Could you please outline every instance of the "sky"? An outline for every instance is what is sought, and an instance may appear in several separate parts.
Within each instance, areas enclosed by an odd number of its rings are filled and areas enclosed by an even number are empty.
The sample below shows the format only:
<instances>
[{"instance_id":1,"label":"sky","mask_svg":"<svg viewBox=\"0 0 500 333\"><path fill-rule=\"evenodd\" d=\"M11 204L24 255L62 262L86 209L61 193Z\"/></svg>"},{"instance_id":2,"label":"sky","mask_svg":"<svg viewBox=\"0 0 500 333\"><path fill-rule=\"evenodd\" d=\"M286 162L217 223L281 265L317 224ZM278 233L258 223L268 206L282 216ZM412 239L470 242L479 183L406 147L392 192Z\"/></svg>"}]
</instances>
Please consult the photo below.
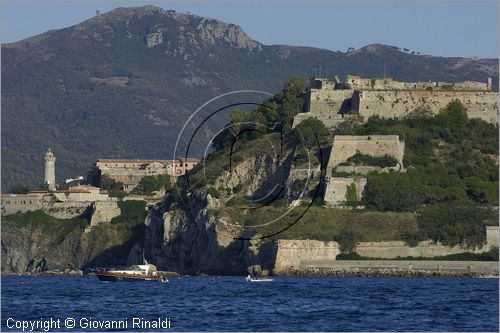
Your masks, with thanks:
<instances>
[{"instance_id":1,"label":"sky","mask_svg":"<svg viewBox=\"0 0 500 333\"><path fill-rule=\"evenodd\" d=\"M306 46L345 51L350 47L358 48L373 43L378 43L396 46L424 54L447 56L499 58L499 6L497 0L469 1L371 1L257 1L248 2L236 1L179 1L103 0L57 1L51 0L37 1L15 0L2 0L1 10L1 43L15 41L53 29L67 27L94 16L97 9L102 13L117 7L132 7L150 4L169 9L205 16L240 25L250 37L264 44L284 44Z\"/></svg>"}]
</instances>

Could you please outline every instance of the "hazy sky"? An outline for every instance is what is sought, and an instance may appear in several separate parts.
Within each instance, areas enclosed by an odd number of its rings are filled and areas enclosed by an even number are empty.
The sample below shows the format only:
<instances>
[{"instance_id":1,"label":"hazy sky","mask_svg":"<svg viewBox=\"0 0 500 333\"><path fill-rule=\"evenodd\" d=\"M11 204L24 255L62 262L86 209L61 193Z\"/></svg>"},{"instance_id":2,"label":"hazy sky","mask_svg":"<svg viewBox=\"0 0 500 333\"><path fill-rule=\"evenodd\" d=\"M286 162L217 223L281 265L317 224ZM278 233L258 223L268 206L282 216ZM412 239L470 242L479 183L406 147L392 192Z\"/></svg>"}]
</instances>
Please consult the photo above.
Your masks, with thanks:
<instances>
[{"instance_id":1,"label":"hazy sky","mask_svg":"<svg viewBox=\"0 0 500 333\"><path fill-rule=\"evenodd\" d=\"M499 57L499 8L498 1L445 1L441 2L429 1L353 1L349 2L329 1L276 1L272 2L256 1L248 3L229 1L209 2L117 0L103 1L49 1L2 0L2 42L13 42L51 29L62 28L75 24L95 15L96 10L103 12L119 7L139 6L150 4L183 12L189 12L240 25L250 37L265 44L280 44L303 45L343 51L352 46L356 48L372 43L380 43L404 47L419 53L446 56L460 56Z\"/></svg>"}]
</instances>

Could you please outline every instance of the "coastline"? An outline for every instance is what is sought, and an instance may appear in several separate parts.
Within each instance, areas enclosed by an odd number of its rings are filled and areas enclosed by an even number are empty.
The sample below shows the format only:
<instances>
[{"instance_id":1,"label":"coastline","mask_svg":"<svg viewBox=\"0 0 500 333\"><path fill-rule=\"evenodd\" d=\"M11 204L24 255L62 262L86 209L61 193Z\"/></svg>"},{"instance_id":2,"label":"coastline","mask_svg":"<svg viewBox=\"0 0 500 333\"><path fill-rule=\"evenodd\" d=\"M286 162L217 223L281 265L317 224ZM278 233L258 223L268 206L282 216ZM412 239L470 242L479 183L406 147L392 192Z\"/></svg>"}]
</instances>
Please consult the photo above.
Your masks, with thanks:
<instances>
[{"instance_id":1,"label":"coastline","mask_svg":"<svg viewBox=\"0 0 500 333\"><path fill-rule=\"evenodd\" d=\"M339 261L309 263L300 267L291 267L284 269L274 269L272 276L325 277L432 277L455 278L499 278L499 262L493 261L431 261L379 260L337 260ZM81 271L76 270L69 272L53 272L51 271L39 273L14 273L2 272L0 276L56 276L77 277L93 275L93 273L85 274ZM181 274L176 272L166 271L162 275L171 276L181 276ZM226 274L218 274L212 275L201 273L193 276L205 277L214 276L222 276ZM242 273L241 276L247 275Z\"/></svg>"},{"instance_id":2,"label":"coastline","mask_svg":"<svg viewBox=\"0 0 500 333\"><path fill-rule=\"evenodd\" d=\"M339 261L309 263L300 267L292 267L277 271L277 275L294 276L303 276L356 277L463 277L478 278L491 277L498 278L499 274L499 262L493 261L434 261L376 260L337 260Z\"/></svg>"}]
</instances>

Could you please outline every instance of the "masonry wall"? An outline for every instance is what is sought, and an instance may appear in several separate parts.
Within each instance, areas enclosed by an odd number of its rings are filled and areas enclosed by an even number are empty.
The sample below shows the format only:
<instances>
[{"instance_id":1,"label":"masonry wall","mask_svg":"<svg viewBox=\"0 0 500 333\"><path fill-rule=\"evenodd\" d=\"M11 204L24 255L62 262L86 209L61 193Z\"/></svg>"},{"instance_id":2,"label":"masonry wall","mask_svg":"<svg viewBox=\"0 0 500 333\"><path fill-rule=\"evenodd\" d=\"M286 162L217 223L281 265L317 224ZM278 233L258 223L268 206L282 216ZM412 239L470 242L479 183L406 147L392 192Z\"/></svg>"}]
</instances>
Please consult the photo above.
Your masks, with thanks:
<instances>
[{"instance_id":1,"label":"masonry wall","mask_svg":"<svg viewBox=\"0 0 500 333\"><path fill-rule=\"evenodd\" d=\"M499 227L495 226L486 228L486 243L483 247L476 249L468 249L460 246L450 247L432 243L431 241L421 241L417 247L411 247L400 241L376 242L360 242L356 248L356 252L362 256L386 258L388 259L400 257L419 256L429 257L442 256L459 253L470 252L479 253L488 251L493 247L498 247L499 231ZM277 251L275 263L275 272L278 274L284 274L291 269L296 269L317 264L324 265L335 261L340 251L338 242L324 242L313 240L277 240Z\"/></svg>"},{"instance_id":2,"label":"masonry wall","mask_svg":"<svg viewBox=\"0 0 500 333\"><path fill-rule=\"evenodd\" d=\"M387 259L399 257L406 257L410 256L415 257L430 257L443 256L467 252L471 252L478 253L488 251L487 247L484 246L480 249L470 249L460 246L451 247L435 244L429 240L420 242L416 247L409 247L405 242L401 241L373 242L361 242L357 245L356 250L357 253L362 256L372 257L387 258Z\"/></svg>"},{"instance_id":3,"label":"masonry wall","mask_svg":"<svg viewBox=\"0 0 500 333\"><path fill-rule=\"evenodd\" d=\"M340 252L338 242L324 242L313 240L277 240L277 252L275 262L275 274L284 273L291 268L300 268L304 261L308 261L321 260L325 258L331 258L335 259Z\"/></svg>"},{"instance_id":4,"label":"masonry wall","mask_svg":"<svg viewBox=\"0 0 500 333\"><path fill-rule=\"evenodd\" d=\"M362 194L367 182L366 178L358 177L354 178L350 177L327 177L324 198L325 203L334 206L341 206L345 204L346 198L347 187L352 184L356 185L357 198L359 201L362 197Z\"/></svg>"},{"instance_id":5,"label":"masonry wall","mask_svg":"<svg viewBox=\"0 0 500 333\"><path fill-rule=\"evenodd\" d=\"M488 249L490 249L494 247L499 247L499 226L487 226L486 228L487 242Z\"/></svg>"},{"instance_id":6,"label":"masonry wall","mask_svg":"<svg viewBox=\"0 0 500 333\"><path fill-rule=\"evenodd\" d=\"M353 94L353 90L323 90L311 89L309 94L308 103L308 111L317 115L322 115L334 113L345 113L349 111L351 107L350 100Z\"/></svg>"},{"instance_id":7,"label":"masonry wall","mask_svg":"<svg viewBox=\"0 0 500 333\"><path fill-rule=\"evenodd\" d=\"M334 168L339 164L346 161L350 157L354 155L358 152L369 155L379 157L386 155L392 156L397 159L401 166L403 161L405 144L399 140L399 136L395 135L380 135L358 136L338 135L334 137L332 150L328 164L328 168Z\"/></svg>"},{"instance_id":8,"label":"masonry wall","mask_svg":"<svg viewBox=\"0 0 500 333\"><path fill-rule=\"evenodd\" d=\"M53 202L51 203L44 203L42 208L45 213L56 218L63 219L69 219L81 216L87 210L91 203L89 202Z\"/></svg>"},{"instance_id":9,"label":"masonry wall","mask_svg":"<svg viewBox=\"0 0 500 333\"><path fill-rule=\"evenodd\" d=\"M116 201L100 201L94 203L92 207L92 215L90 224L91 228L99 223L106 223L111 222L112 219L120 215L121 211Z\"/></svg>"},{"instance_id":10,"label":"masonry wall","mask_svg":"<svg viewBox=\"0 0 500 333\"><path fill-rule=\"evenodd\" d=\"M42 205L39 197L29 195L17 194L2 194L1 201L1 205L2 215L8 215L18 213L22 213L30 211L34 211L40 209Z\"/></svg>"},{"instance_id":11,"label":"masonry wall","mask_svg":"<svg viewBox=\"0 0 500 333\"><path fill-rule=\"evenodd\" d=\"M385 118L399 118L407 116L419 108L429 108L435 115L443 108L456 99L460 100L467 109L468 116L471 118L479 118L491 123L498 123L498 100L499 96L498 92L488 91L427 91L359 91L354 94L352 100L352 108L358 110L360 116L363 116L365 121L370 117L376 115Z\"/></svg>"},{"instance_id":12,"label":"masonry wall","mask_svg":"<svg viewBox=\"0 0 500 333\"><path fill-rule=\"evenodd\" d=\"M304 120L310 117L315 117L322 121L327 127L332 127L339 123L343 120L342 114L348 112L351 108L351 98L353 94L353 90L333 90L311 89L306 99L308 113L300 113L294 117L293 126L294 127Z\"/></svg>"},{"instance_id":13,"label":"masonry wall","mask_svg":"<svg viewBox=\"0 0 500 333\"><path fill-rule=\"evenodd\" d=\"M338 124L344 120L344 119L343 115L335 113L325 114L316 114L308 112L306 113L300 113L295 116L294 117L292 125L292 128L294 128L304 120L310 118L310 117L314 117L323 122L324 125L328 128L334 127Z\"/></svg>"}]
</instances>

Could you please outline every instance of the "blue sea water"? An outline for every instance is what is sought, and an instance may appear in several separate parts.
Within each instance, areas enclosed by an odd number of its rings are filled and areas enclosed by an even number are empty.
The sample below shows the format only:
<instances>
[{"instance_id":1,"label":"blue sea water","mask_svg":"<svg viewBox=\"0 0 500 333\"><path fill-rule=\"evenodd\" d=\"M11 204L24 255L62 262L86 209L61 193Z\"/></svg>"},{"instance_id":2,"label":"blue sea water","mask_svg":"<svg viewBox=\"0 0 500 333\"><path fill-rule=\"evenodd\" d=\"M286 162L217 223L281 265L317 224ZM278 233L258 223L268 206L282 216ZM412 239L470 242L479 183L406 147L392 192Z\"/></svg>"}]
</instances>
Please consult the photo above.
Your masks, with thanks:
<instances>
[{"instance_id":1,"label":"blue sea water","mask_svg":"<svg viewBox=\"0 0 500 333\"><path fill-rule=\"evenodd\" d=\"M127 330L144 331L148 329L132 327L134 317L150 321L169 318L171 327L162 331L393 331L499 331L499 279L435 278L318 278L278 277L271 283L246 283L243 277L171 277L169 283L149 282L135 282L102 283L95 277L48 277L10 276L2 278L2 331L20 331L8 328L16 321L29 320L60 320L60 329L49 330L85 331L89 329L79 326L92 321L96 326L106 320L121 320L127 323ZM65 328L64 321L68 318L75 319L75 329Z\"/></svg>"}]
</instances>

